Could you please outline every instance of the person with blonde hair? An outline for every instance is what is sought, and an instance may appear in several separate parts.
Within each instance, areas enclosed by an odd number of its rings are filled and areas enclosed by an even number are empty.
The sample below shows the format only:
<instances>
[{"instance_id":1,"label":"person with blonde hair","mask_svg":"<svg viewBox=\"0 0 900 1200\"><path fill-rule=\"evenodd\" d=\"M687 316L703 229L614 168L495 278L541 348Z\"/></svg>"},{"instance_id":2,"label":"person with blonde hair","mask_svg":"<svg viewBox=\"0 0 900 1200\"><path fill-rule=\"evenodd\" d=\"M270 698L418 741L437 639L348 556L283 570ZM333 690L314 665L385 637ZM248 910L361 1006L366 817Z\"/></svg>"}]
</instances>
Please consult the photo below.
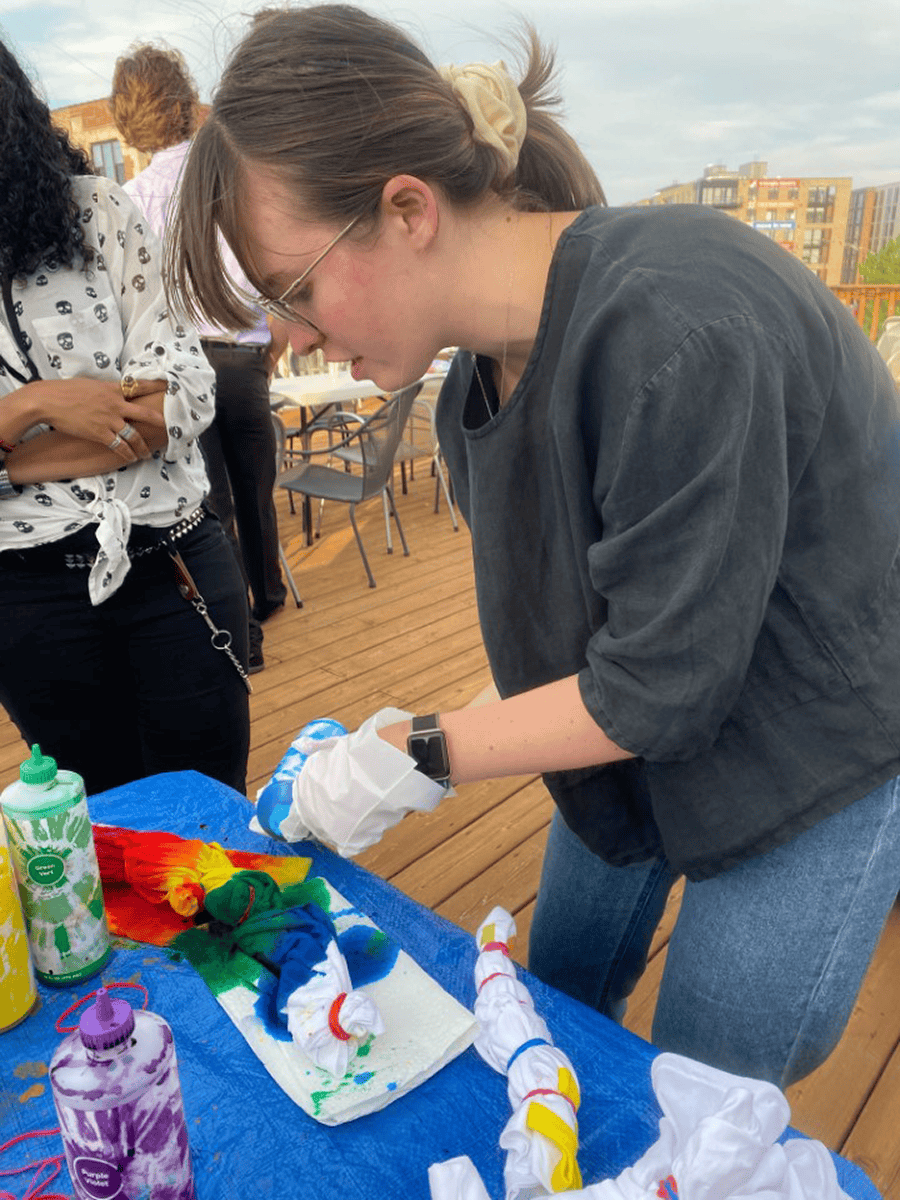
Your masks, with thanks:
<instances>
[{"instance_id":1,"label":"person with blonde hair","mask_svg":"<svg viewBox=\"0 0 900 1200\"><path fill-rule=\"evenodd\" d=\"M286 330L272 330L260 309L251 330L236 335L228 329L200 322L201 345L216 373L216 417L200 439L210 480L209 504L220 519L253 595L249 621L251 674L264 668L262 622L283 605L287 591L281 576L277 522L273 496L276 469L274 429L272 425L268 381L287 343ZM171 201L200 115L197 89L182 55L177 50L146 43L135 46L115 64L110 105L116 128L127 143L153 156L150 164L124 187L143 211L158 237L164 241ZM242 278L234 263L230 267Z\"/></svg>"},{"instance_id":2,"label":"person with blonde hair","mask_svg":"<svg viewBox=\"0 0 900 1200\"><path fill-rule=\"evenodd\" d=\"M674 881L685 875L684 898L669 945L652 1034L660 1047L784 1086L818 1066L839 1039L896 890L900 835L900 486L893 387L880 360L844 308L803 265L748 227L703 206L608 208L594 173L552 111L552 57L526 32L527 61L518 82L502 62L436 67L402 30L353 6L319 5L268 15L235 49L187 162L171 259L178 293L218 321L247 322L247 301L222 270L215 248L221 231L268 310L294 326L294 335L389 392L419 377L442 345L460 346L438 402L438 435L471 533L480 621L499 699L472 708L419 716L382 709L350 735L310 746L286 813L259 815L289 840L314 835L356 854L411 809L430 810L456 786L497 775L541 773L556 804L531 933L528 967L542 978L620 1020Z\"/></svg>"}]
</instances>

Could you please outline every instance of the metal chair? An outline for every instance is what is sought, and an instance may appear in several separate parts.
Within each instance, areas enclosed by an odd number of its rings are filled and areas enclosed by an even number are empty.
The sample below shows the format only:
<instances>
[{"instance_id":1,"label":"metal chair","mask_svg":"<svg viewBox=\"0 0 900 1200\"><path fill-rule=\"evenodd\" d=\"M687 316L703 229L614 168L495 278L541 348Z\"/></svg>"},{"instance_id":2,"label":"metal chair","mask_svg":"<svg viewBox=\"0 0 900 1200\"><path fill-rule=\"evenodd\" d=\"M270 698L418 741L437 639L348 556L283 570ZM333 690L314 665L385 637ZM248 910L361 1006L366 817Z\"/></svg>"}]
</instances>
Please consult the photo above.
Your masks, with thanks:
<instances>
[{"instance_id":1,"label":"metal chair","mask_svg":"<svg viewBox=\"0 0 900 1200\"><path fill-rule=\"evenodd\" d=\"M276 447L276 486L278 486L278 480L284 468L286 449L286 434L285 425L277 413L273 412L272 418ZM278 543L280 563L285 574L296 605L299 609L304 606L282 546L279 535Z\"/></svg>"},{"instance_id":2,"label":"metal chair","mask_svg":"<svg viewBox=\"0 0 900 1200\"><path fill-rule=\"evenodd\" d=\"M277 480L277 487L310 498L343 502L349 505L349 516L370 587L376 586L355 518L356 507L366 500L382 496L386 505L385 512L387 553L393 552L388 513L396 523L405 555L410 554L394 503L392 479L395 454L412 407L422 383L417 383L388 398L376 411L365 417L342 413L334 414L334 429L343 435L331 445L320 450L308 449L288 457L304 460L282 472ZM311 462L311 458L320 454L343 460L340 468ZM353 462L360 467L358 474L347 469Z\"/></svg>"},{"instance_id":3,"label":"metal chair","mask_svg":"<svg viewBox=\"0 0 900 1200\"><path fill-rule=\"evenodd\" d=\"M432 474L435 478L435 491L434 512L438 513L441 491L445 497L454 531L458 531L459 527L452 495L443 467L443 462L437 435L435 417L435 405L437 396L432 393L433 398L428 398L424 391L429 381L423 383L423 393L416 397L394 459L401 466L401 485L403 494L407 493L406 462L410 463L410 478L413 478L413 465L416 460L428 459Z\"/></svg>"}]
</instances>

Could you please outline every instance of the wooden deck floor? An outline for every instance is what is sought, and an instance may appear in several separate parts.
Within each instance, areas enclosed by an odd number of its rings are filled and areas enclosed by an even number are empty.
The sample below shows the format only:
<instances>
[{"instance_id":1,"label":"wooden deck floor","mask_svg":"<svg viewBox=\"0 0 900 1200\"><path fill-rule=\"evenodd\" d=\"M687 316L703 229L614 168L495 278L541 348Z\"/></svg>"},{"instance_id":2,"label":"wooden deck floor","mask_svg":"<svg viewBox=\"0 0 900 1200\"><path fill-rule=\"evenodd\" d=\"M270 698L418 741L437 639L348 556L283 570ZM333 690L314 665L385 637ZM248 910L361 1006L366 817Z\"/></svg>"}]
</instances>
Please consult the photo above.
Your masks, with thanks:
<instances>
[{"instance_id":1,"label":"wooden deck floor","mask_svg":"<svg viewBox=\"0 0 900 1200\"><path fill-rule=\"evenodd\" d=\"M360 511L361 525L378 587L369 590L343 506L326 508L321 540L308 550L301 544L299 516L291 516L279 497L282 539L304 602L303 610L289 604L265 625L266 669L253 678L250 795L267 779L292 737L305 722L317 716L336 716L352 727L387 703L423 713L464 704L490 680L475 613L469 539L464 527L454 534L445 507L433 514L434 483L421 467L408 495L397 498L411 553L386 556L380 506L374 503ZM539 780L525 777L468 786L435 813L410 817L359 861L420 902L472 932L492 905L500 902L517 917L519 957L523 962L551 803ZM849 1027L838 1049L818 1072L789 1091L794 1125L861 1164L888 1200L900 1198L900 911L894 908ZM678 911L674 896L655 940L651 963L630 1004L626 1025L641 1036L648 1036L669 931ZM24 748L15 729L0 713L0 787L12 781Z\"/></svg>"}]
</instances>

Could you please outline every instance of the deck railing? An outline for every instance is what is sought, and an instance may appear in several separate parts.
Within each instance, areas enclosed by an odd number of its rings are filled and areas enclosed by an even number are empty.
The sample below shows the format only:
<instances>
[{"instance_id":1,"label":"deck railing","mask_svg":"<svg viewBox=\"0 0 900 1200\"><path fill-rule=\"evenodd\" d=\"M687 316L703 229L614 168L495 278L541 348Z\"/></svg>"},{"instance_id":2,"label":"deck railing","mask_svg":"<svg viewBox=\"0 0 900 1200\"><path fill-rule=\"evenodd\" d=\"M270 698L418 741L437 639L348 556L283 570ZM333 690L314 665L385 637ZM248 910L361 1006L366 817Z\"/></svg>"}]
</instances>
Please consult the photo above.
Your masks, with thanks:
<instances>
[{"instance_id":1,"label":"deck railing","mask_svg":"<svg viewBox=\"0 0 900 1200\"><path fill-rule=\"evenodd\" d=\"M878 341L885 319L892 315L900 315L900 285L855 285L834 285L830 288L838 298L851 309L858 323L873 342Z\"/></svg>"}]
</instances>

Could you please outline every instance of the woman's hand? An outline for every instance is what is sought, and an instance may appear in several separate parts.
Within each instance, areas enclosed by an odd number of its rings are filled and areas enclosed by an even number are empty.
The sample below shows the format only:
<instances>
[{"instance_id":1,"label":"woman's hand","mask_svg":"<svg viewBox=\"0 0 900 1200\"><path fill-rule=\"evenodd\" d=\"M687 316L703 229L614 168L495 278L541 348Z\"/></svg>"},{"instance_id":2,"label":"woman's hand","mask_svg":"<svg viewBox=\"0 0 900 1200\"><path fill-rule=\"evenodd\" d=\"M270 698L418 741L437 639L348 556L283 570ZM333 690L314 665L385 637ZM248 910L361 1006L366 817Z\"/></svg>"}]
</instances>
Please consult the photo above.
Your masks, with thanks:
<instances>
[{"instance_id":1,"label":"woman's hand","mask_svg":"<svg viewBox=\"0 0 900 1200\"><path fill-rule=\"evenodd\" d=\"M150 457L152 451L134 423L138 422L156 429L165 429L161 400L167 387L167 380L150 380L134 381L131 386L134 399L126 399L119 383L86 378L41 380L27 385L6 398L6 403L15 402L20 411L18 437L31 425L41 422L51 425L55 431L109 449L126 465ZM143 397L153 397L156 402L140 402ZM130 434L128 438L122 436L123 429Z\"/></svg>"}]
</instances>

